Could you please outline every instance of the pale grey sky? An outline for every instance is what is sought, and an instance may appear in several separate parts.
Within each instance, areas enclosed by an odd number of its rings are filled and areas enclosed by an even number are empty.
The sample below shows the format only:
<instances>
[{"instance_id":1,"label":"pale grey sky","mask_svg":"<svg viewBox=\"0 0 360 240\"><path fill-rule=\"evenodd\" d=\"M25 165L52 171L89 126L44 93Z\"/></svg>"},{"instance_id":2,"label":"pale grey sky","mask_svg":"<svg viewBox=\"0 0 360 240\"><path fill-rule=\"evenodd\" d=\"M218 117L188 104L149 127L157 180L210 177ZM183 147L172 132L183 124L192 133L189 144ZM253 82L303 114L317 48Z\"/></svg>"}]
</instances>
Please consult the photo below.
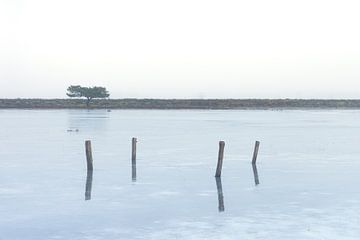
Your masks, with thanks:
<instances>
[{"instance_id":1,"label":"pale grey sky","mask_svg":"<svg viewBox=\"0 0 360 240\"><path fill-rule=\"evenodd\" d=\"M67 86L71 84L106 86L110 92L112 98L134 97L167 98L360 98L360 0L303 0L299 1L283 0L221 0L217 1L205 0L127 0L0 0L0 98L29 97L64 98Z\"/></svg>"}]
</instances>

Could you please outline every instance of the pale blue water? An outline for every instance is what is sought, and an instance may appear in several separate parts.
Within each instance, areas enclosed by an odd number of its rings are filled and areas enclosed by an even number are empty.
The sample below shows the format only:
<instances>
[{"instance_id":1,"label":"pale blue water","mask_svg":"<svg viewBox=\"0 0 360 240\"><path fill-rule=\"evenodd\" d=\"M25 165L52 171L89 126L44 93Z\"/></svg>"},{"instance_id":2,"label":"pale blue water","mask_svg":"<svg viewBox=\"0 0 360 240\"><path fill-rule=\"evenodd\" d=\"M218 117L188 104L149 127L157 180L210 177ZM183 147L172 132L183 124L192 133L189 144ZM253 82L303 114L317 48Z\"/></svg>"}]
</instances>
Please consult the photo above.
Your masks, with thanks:
<instances>
[{"instance_id":1,"label":"pale blue water","mask_svg":"<svg viewBox=\"0 0 360 240\"><path fill-rule=\"evenodd\" d=\"M103 110L0 110L0 240L31 239L37 240L60 239L157 239L360 239L360 111L196 111L114 110L110 112ZM224 211L219 212L217 185L214 177L219 140L226 141L222 180ZM84 142L88 139L92 140L94 163L91 200L85 201L86 170ZM131 180L131 137L138 137L137 182ZM260 184L255 186L251 160L255 140L261 141L257 167ZM68 132L67 129L79 129L79 132Z\"/></svg>"}]
</instances>

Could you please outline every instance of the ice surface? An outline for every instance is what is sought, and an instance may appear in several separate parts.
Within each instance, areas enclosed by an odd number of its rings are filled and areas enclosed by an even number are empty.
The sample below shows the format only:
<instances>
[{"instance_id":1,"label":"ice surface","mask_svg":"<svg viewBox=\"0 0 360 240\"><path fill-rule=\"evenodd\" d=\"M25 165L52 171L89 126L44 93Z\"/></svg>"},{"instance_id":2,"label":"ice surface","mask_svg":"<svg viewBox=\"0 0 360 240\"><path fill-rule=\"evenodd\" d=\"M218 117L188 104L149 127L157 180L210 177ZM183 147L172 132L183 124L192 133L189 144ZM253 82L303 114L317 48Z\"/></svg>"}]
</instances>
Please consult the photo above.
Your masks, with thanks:
<instances>
[{"instance_id":1,"label":"ice surface","mask_svg":"<svg viewBox=\"0 0 360 240\"><path fill-rule=\"evenodd\" d=\"M134 239L300 239L360 239L360 111L202 111L114 110L110 112L102 110L0 110L0 240L89 239L93 240ZM220 183L214 178L219 140L226 141L222 178ZM92 178L87 174L84 145L86 139L92 140L94 167ZM138 137L136 181L132 181L131 152L131 137ZM255 139L261 141L257 164L257 171L260 184L256 186L251 162Z\"/></svg>"}]
</instances>

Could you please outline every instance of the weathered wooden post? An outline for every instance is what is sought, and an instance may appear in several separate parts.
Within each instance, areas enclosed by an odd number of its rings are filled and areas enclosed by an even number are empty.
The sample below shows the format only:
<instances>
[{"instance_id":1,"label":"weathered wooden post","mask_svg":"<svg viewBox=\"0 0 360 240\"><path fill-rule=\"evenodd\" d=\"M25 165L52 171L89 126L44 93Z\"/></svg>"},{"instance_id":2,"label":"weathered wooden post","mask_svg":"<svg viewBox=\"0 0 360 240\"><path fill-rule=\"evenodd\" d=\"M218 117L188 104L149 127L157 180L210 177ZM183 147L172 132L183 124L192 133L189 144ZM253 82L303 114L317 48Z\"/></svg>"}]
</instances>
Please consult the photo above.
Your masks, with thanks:
<instances>
[{"instance_id":1,"label":"weathered wooden post","mask_svg":"<svg viewBox=\"0 0 360 240\"><path fill-rule=\"evenodd\" d=\"M256 164L257 157L260 143L261 142L257 141L255 143L254 153L253 154L252 164Z\"/></svg>"},{"instance_id":2,"label":"weathered wooden post","mask_svg":"<svg viewBox=\"0 0 360 240\"><path fill-rule=\"evenodd\" d=\"M217 165L215 176L216 177L221 177L221 173L222 169L223 159L225 143L224 141L220 141L219 144L218 160Z\"/></svg>"},{"instance_id":3,"label":"weathered wooden post","mask_svg":"<svg viewBox=\"0 0 360 240\"><path fill-rule=\"evenodd\" d=\"M85 142L86 156L87 164L87 168L88 172L89 170L93 170L93 160L92 155L91 142L90 140L86 140Z\"/></svg>"},{"instance_id":4,"label":"weathered wooden post","mask_svg":"<svg viewBox=\"0 0 360 240\"><path fill-rule=\"evenodd\" d=\"M132 181L135 182L136 180L136 148L137 138L132 138Z\"/></svg>"},{"instance_id":5,"label":"weathered wooden post","mask_svg":"<svg viewBox=\"0 0 360 240\"><path fill-rule=\"evenodd\" d=\"M132 164L136 164L136 148L137 138L132 138Z\"/></svg>"}]
</instances>

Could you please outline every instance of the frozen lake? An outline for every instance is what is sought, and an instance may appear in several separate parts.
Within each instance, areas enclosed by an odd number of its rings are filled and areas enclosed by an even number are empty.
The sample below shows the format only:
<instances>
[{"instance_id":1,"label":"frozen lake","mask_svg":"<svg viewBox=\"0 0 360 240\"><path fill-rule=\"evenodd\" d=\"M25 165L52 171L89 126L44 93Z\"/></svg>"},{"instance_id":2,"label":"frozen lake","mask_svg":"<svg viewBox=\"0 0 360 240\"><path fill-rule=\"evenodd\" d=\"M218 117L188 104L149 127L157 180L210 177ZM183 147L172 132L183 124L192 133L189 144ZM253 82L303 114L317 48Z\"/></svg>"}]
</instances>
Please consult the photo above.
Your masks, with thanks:
<instances>
[{"instance_id":1,"label":"frozen lake","mask_svg":"<svg viewBox=\"0 0 360 240\"><path fill-rule=\"evenodd\" d=\"M77 240L152 239L156 240L181 239L235 239L300 239L360 239L360 111L248 111L114 110L110 112L103 110L0 110L0 240L47 240L56 239ZM224 140L226 144L221 182L216 182L214 176L216 166L219 140ZM94 165L93 177L87 176L84 143L89 138L92 142ZM260 185L255 185L251 161L255 140L261 141L257 167ZM137 137L137 181L132 181L131 156L131 137ZM219 196L218 187L222 187L223 197ZM89 189L85 201L86 184Z\"/></svg>"}]
</instances>

